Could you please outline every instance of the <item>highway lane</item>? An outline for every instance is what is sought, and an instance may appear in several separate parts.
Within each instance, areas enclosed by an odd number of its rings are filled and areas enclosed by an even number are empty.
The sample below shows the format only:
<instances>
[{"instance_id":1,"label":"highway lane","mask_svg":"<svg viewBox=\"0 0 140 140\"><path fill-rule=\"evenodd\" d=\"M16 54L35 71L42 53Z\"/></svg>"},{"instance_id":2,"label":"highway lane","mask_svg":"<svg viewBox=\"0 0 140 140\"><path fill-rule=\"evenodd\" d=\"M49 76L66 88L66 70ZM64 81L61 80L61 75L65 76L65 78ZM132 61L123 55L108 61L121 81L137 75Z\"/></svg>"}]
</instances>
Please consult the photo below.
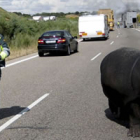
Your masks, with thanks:
<instances>
[{"instance_id":1,"label":"highway lane","mask_svg":"<svg viewBox=\"0 0 140 140\"><path fill-rule=\"evenodd\" d=\"M122 123L114 120L108 108L108 102L102 91L100 80L100 64L105 55L114 50L121 47L132 47L139 48L140 44L139 38L140 32L130 29L120 29L110 32L110 37L107 41L101 40L96 40L81 42L79 44L79 53L74 53L69 56L51 56L47 55L44 57L36 57L27 61L3 69L3 75L0 87L1 87L0 102L1 109L0 120L0 127L14 117L18 113L23 110L46 93L49 95L40 102L29 111L10 125L0 133L0 140L5 140L68 140L129 140L126 135L128 130ZM10 64L26 58L28 56L10 61L6 64ZM34 54L28 57L36 55Z\"/></svg>"}]
</instances>

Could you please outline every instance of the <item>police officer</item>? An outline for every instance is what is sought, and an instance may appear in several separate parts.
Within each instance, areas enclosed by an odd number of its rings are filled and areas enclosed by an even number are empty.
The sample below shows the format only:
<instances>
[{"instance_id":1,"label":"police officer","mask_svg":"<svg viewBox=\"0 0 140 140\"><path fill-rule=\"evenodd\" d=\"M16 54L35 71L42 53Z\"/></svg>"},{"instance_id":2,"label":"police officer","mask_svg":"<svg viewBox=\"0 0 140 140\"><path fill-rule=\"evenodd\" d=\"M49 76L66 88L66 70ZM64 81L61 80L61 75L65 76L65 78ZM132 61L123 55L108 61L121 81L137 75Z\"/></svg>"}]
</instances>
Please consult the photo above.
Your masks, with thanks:
<instances>
[{"instance_id":1,"label":"police officer","mask_svg":"<svg viewBox=\"0 0 140 140\"><path fill-rule=\"evenodd\" d=\"M10 51L8 46L6 42L5 43L3 35L0 34L0 79L1 77L1 67L4 67L5 65L5 58L9 56L10 55Z\"/></svg>"},{"instance_id":2,"label":"police officer","mask_svg":"<svg viewBox=\"0 0 140 140\"><path fill-rule=\"evenodd\" d=\"M117 25L119 29L120 27L120 22L118 20Z\"/></svg>"}]
</instances>

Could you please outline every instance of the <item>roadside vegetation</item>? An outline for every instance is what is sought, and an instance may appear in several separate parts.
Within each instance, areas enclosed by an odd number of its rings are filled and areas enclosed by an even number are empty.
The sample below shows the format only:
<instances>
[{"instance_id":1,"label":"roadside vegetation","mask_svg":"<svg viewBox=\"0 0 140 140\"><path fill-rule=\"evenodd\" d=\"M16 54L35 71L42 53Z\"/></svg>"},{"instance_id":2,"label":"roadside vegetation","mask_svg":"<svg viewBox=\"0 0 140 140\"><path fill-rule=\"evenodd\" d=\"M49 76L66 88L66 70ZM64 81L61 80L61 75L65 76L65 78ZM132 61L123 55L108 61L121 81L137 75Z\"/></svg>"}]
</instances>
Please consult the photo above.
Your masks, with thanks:
<instances>
[{"instance_id":1,"label":"roadside vegetation","mask_svg":"<svg viewBox=\"0 0 140 140\"><path fill-rule=\"evenodd\" d=\"M140 23L140 13L137 17L138 19L138 23Z\"/></svg>"},{"instance_id":2,"label":"roadside vegetation","mask_svg":"<svg viewBox=\"0 0 140 140\"><path fill-rule=\"evenodd\" d=\"M0 33L4 35L6 41L11 51L11 54L9 58L7 59L13 59L13 58L29 54L35 52L37 52L37 42L40 35L46 31L51 30L66 30L70 31L73 36L78 36L78 19L76 15L76 17L72 16L65 18L67 17L58 17L57 20L53 21L43 21L37 22L30 19L28 17L20 16L14 13L10 13L0 8Z\"/></svg>"}]
</instances>

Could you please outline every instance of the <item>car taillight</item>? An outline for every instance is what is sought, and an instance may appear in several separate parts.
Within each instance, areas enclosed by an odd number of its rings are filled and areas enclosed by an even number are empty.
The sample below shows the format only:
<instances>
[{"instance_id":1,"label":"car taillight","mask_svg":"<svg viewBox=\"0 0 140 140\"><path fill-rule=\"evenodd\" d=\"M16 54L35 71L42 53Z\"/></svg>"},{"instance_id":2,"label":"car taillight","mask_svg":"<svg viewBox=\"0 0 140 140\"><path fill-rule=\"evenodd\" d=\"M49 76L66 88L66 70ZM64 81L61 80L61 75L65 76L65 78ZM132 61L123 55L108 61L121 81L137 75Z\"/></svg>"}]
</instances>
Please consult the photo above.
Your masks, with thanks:
<instances>
[{"instance_id":1,"label":"car taillight","mask_svg":"<svg viewBox=\"0 0 140 140\"><path fill-rule=\"evenodd\" d=\"M64 38L60 39L58 39L57 43L62 43L66 42L66 39Z\"/></svg>"},{"instance_id":2,"label":"car taillight","mask_svg":"<svg viewBox=\"0 0 140 140\"><path fill-rule=\"evenodd\" d=\"M105 33L101 34L104 35L105 35Z\"/></svg>"},{"instance_id":3,"label":"car taillight","mask_svg":"<svg viewBox=\"0 0 140 140\"><path fill-rule=\"evenodd\" d=\"M81 37L87 34L88 33L82 32L80 32L79 35Z\"/></svg>"},{"instance_id":4,"label":"car taillight","mask_svg":"<svg viewBox=\"0 0 140 140\"><path fill-rule=\"evenodd\" d=\"M38 44L44 44L44 40L40 39L38 40Z\"/></svg>"}]
</instances>

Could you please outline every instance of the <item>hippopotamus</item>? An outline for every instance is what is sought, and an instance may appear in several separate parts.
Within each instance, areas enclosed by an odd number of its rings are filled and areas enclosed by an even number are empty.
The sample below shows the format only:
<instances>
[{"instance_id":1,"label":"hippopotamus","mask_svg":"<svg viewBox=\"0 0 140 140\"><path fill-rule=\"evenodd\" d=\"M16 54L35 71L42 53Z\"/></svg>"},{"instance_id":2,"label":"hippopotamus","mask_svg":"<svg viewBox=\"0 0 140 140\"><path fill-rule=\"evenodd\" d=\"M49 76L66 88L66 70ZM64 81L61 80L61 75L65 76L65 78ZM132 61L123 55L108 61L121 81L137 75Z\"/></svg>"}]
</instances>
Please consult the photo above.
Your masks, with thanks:
<instances>
[{"instance_id":1,"label":"hippopotamus","mask_svg":"<svg viewBox=\"0 0 140 140\"><path fill-rule=\"evenodd\" d=\"M124 47L111 52L107 55L105 57L102 61L100 66L101 76L101 83L103 91L103 92L108 99L109 108L114 116L120 119L127 119L128 117L129 127L128 136L136 137L140 137L140 51L139 49Z\"/></svg>"}]
</instances>

